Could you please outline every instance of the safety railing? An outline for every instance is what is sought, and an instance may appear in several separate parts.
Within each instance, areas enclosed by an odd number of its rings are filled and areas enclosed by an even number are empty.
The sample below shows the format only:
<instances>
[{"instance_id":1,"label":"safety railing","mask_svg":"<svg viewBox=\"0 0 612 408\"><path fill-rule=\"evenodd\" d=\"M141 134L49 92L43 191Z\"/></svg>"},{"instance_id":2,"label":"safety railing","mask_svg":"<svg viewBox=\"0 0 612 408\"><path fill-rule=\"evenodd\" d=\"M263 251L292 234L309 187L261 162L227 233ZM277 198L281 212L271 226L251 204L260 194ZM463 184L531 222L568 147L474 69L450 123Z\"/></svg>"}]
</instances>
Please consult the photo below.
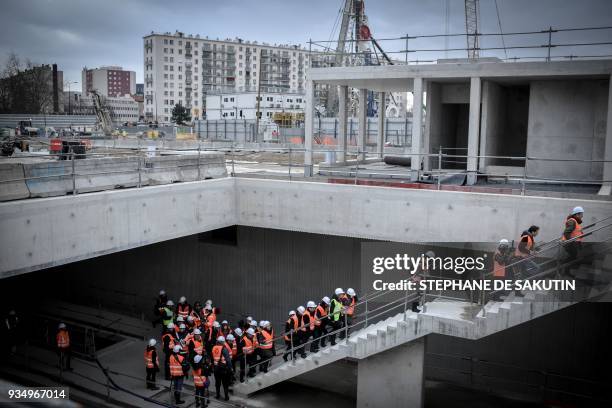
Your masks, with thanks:
<instances>
[{"instance_id":1,"label":"safety railing","mask_svg":"<svg viewBox=\"0 0 612 408\"><path fill-rule=\"evenodd\" d=\"M377 51L378 45L385 49L384 53L391 59L391 64L409 64L436 63L439 58L465 58L474 53L476 58L495 57L502 61L514 62L524 60L541 60L545 61L562 60L612 58L612 43L609 39L610 26L556 28L549 26L544 29L518 32L489 32L429 34L423 35L405 35L364 40L360 39L344 39L346 49L337 53L338 40L308 40L311 55L310 62L322 60L332 67L339 56L342 61L349 60L354 65L386 65L390 63ZM445 41L442 47L430 46L436 40ZM371 41L376 41L377 47L366 46ZM358 52L354 51L357 42L362 49ZM466 45L467 38L475 43ZM568 41L568 33L574 37ZM554 50L563 50L555 54Z\"/></svg>"},{"instance_id":2,"label":"safety railing","mask_svg":"<svg viewBox=\"0 0 612 408\"><path fill-rule=\"evenodd\" d=\"M63 179L67 191L75 195L79 193L79 181L83 178L106 175L131 175L130 180L125 181L126 186L142 187L148 184L147 180L158 172L169 171L188 171L196 174L185 175L185 181L195 181L208 178L206 169L224 164L231 176L298 179L316 181L305 176L305 164L294 155L328 154L333 166L319 167L319 173L328 178L333 177L335 182L351 181L355 184L373 181L403 179L421 183L420 187L438 190L455 189L459 185L466 184L466 180L462 181L453 180L453 176L471 177L496 181L474 184L475 191L486 192L488 188L497 193L526 195L530 185L530 194L550 194L550 186L559 185L579 186L578 191L590 194L596 193L595 188L612 181L604 178L584 179L538 175L541 171L528 172L529 163L548 164L552 163L582 165L586 167L608 165L612 160L535 157L528 156L476 155L443 153L457 148L440 147L437 153L392 152L387 154L419 161L419 166L406 165L401 171L396 166L383 170L374 170L365 166L367 162L383 159L384 153L359 147L343 149L322 146L308 150L300 147L287 147L250 149L233 143L225 147L204 147L201 142L190 148L157 148L153 154L167 156L175 154L178 162L170 165L151 161L147 156L150 152L143 147L128 148L111 153L86 153L86 158L115 158L114 166L128 163L127 169L93 171L79 168L83 162L75 159L79 154L71 153L19 155L28 158L67 158L69 163L56 172L50 171L46 174L0 180L0 187L8 183ZM487 171L477 170L477 165L470 169L445 169L442 163L459 160L463 162L486 160L505 160L517 162L524 165L515 167L516 172L497 172L489 165ZM275 162L263 160L256 163L239 161L240 156L252 153L265 153L287 155L285 160L277 156ZM227 157L222 161L202 158L203 152L223 152ZM437 161L437 166L423 166L427 160ZM88 190L97 190L95 185L82 187ZM343 156L343 160L336 161L335 156ZM498 180L503 180L506 184L500 184ZM126 158L122 163L119 158Z\"/></svg>"}]
</instances>

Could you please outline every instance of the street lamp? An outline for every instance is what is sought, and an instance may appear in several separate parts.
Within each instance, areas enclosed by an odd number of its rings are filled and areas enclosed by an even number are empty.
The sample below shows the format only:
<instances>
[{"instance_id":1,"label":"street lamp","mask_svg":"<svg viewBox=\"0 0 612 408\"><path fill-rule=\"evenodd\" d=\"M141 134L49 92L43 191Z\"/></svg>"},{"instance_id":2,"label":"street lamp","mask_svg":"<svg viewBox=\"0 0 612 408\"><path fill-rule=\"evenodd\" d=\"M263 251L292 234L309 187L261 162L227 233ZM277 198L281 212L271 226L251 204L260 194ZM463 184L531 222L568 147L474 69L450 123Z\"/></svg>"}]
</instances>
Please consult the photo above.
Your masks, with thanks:
<instances>
[{"instance_id":1,"label":"street lamp","mask_svg":"<svg viewBox=\"0 0 612 408\"><path fill-rule=\"evenodd\" d=\"M69 81L67 82L68 88L69 103L68 106L68 114L71 115L71 94L70 85L72 84L76 84L79 82L73 81Z\"/></svg>"}]
</instances>

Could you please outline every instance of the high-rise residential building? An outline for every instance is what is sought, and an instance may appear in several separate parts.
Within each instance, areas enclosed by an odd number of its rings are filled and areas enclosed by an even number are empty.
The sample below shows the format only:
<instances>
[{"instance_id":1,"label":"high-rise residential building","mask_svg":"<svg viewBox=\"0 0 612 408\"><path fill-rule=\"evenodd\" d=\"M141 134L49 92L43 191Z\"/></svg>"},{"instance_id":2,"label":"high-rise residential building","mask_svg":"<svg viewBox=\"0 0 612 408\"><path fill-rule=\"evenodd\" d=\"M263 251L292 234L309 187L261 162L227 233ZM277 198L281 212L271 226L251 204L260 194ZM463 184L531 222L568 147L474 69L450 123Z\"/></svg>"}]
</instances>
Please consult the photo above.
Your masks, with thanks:
<instances>
[{"instance_id":1,"label":"high-rise residential building","mask_svg":"<svg viewBox=\"0 0 612 408\"><path fill-rule=\"evenodd\" d=\"M144 37L145 119L163 122L170 122L172 109L177 103L190 108L192 119L206 118L206 94L241 92L265 92L303 93L306 85L306 72L312 55L313 65L319 66L330 63L333 58L322 54L315 54L297 45L283 45L262 43L237 39L213 39L196 35L186 35L178 31L174 33L152 33Z\"/></svg>"},{"instance_id":2,"label":"high-rise residential building","mask_svg":"<svg viewBox=\"0 0 612 408\"><path fill-rule=\"evenodd\" d=\"M125 71L119 66L107 66L91 69L83 68L82 73L82 91L83 95L88 95L91 90L96 89L102 95L106 97L122 97L128 95L134 95L136 92L136 76L134 71Z\"/></svg>"}]
</instances>

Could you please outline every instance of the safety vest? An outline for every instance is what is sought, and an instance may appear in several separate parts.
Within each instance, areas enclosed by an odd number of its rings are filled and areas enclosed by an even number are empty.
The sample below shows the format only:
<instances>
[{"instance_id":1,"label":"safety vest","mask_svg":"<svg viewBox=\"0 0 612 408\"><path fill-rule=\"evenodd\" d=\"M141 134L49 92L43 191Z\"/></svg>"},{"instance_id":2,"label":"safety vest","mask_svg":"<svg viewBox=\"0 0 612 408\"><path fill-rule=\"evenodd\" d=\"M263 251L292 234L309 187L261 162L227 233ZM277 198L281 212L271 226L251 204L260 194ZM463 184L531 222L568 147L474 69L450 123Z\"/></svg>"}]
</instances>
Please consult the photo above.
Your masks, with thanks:
<instances>
[{"instance_id":1,"label":"safety vest","mask_svg":"<svg viewBox=\"0 0 612 408\"><path fill-rule=\"evenodd\" d=\"M177 307L177 312L178 316L182 316L186 321L186 319L189 314L189 309L190 309L188 304L178 304Z\"/></svg>"},{"instance_id":2,"label":"safety vest","mask_svg":"<svg viewBox=\"0 0 612 408\"><path fill-rule=\"evenodd\" d=\"M195 368L192 370L193 376L194 387L200 388L204 387L207 380L206 376L202 375L202 368Z\"/></svg>"},{"instance_id":3,"label":"safety vest","mask_svg":"<svg viewBox=\"0 0 612 408\"><path fill-rule=\"evenodd\" d=\"M216 345L212 348L212 352L213 362L216 367L219 363L225 366L226 362L225 358L223 355L222 351L224 347L223 345Z\"/></svg>"},{"instance_id":4,"label":"safety vest","mask_svg":"<svg viewBox=\"0 0 612 408\"><path fill-rule=\"evenodd\" d=\"M208 327L212 327L214 322L215 320L216 322L216 314L213 312L206 317L206 324Z\"/></svg>"},{"instance_id":5,"label":"safety vest","mask_svg":"<svg viewBox=\"0 0 612 408\"><path fill-rule=\"evenodd\" d=\"M58 332L56 336L57 347L61 349L69 348L70 344L69 332L63 329L59 331Z\"/></svg>"},{"instance_id":6,"label":"safety vest","mask_svg":"<svg viewBox=\"0 0 612 408\"><path fill-rule=\"evenodd\" d=\"M159 361L157 356L156 355L156 360L154 364L153 357L153 353L154 349L148 350L148 348L146 348L144 353L144 357L146 368L154 368L156 363L159 367Z\"/></svg>"},{"instance_id":7,"label":"safety vest","mask_svg":"<svg viewBox=\"0 0 612 408\"><path fill-rule=\"evenodd\" d=\"M175 343L175 337L170 333L165 333L161 338L163 343L165 338L168 337L169 339L168 347L171 349L174 347Z\"/></svg>"},{"instance_id":8,"label":"safety vest","mask_svg":"<svg viewBox=\"0 0 612 408\"><path fill-rule=\"evenodd\" d=\"M314 330L314 321L313 317L308 310L304 310L306 311L302 314L302 326L299 330L305 331L310 330ZM308 316L309 321L307 325L304 320L304 316Z\"/></svg>"},{"instance_id":9,"label":"safety vest","mask_svg":"<svg viewBox=\"0 0 612 408\"><path fill-rule=\"evenodd\" d=\"M243 338L245 345L243 348L243 353L247 355L251 354L254 352L254 348L253 341L247 337L246 336Z\"/></svg>"},{"instance_id":10,"label":"safety vest","mask_svg":"<svg viewBox=\"0 0 612 408\"><path fill-rule=\"evenodd\" d=\"M258 342L257 331L253 337L252 341L254 350L260 347L259 340Z\"/></svg>"},{"instance_id":11,"label":"safety vest","mask_svg":"<svg viewBox=\"0 0 612 408\"><path fill-rule=\"evenodd\" d=\"M264 339L264 341L260 344L260 348L265 350L272 349L273 345L273 338L271 334L266 330L262 330L261 333Z\"/></svg>"},{"instance_id":12,"label":"safety vest","mask_svg":"<svg viewBox=\"0 0 612 408\"><path fill-rule=\"evenodd\" d=\"M193 317L194 325L195 327L199 327L201 324L201 319L198 313L194 310L195 311L192 311L190 315Z\"/></svg>"},{"instance_id":13,"label":"safety vest","mask_svg":"<svg viewBox=\"0 0 612 408\"><path fill-rule=\"evenodd\" d=\"M315 326L319 326L321 325L321 321L326 315L327 317L327 312L323 306L319 305L318 305L315 311L315 323L314 321Z\"/></svg>"},{"instance_id":14,"label":"safety vest","mask_svg":"<svg viewBox=\"0 0 612 408\"><path fill-rule=\"evenodd\" d=\"M356 298L354 296L350 298L350 303L346 310L346 314L349 316L351 316L353 315L356 302Z\"/></svg>"},{"instance_id":15,"label":"safety vest","mask_svg":"<svg viewBox=\"0 0 612 408\"><path fill-rule=\"evenodd\" d=\"M168 324L173 322L174 318L174 314L171 309L167 308L169 307L165 307L162 309L163 313L162 323L165 328Z\"/></svg>"},{"instance_id":16,"label":"safety vest","mask_svg":"<svg viewBox=\"0 0 612 408\"><path fill-rule=\"evenodd\" d=\"M576 219L570 216L565 220L567 221L571 220L574 222L575 226L574 230L572 231L570 235L570 239L577 238L574 240L577 241L581 241L583 240L582 235L583 235L582 230L582 225L578 223ZM565 235L562 235L561 241L566 241Z\"/></svg>"},{"instance_id":17,"label":"safety vest","mask_svg":"<svg viewBox=\"0 0 612 408\"><path fill-rule=\"evenodd\" d=\"M203 343L202 341L198 341L194 339L192 339L192 341L194 345L194 352L199 355L202 355L203 351Z\"/></svg>"},{"instance_id":18,"label":"safety vest","mask_svg":"<svg viewBox=\"0 0 612 408\"><path fill-rule=\"evenodd\" d=\"M338 300L334 298L331 302L330 312L331 318L334 321L339 321L340 317L340 313L343 307L342 303Z\"/></svg>"},{"instance_id":19,"label":"safety vest","mask_svg":"<svg viewBox=\"0 0 612 408\"><path fill-rule=\"evenodd\" d=\"M497 263L496 257L501 254L500 253L498 249L496 251L493 258L493 266L494 264L493 276L497 278L502 278L506 276L506 267L505 265L498 262Z\"/></svg>"},{"instance_id":20,"label":"safety vest","mask_svg":"<svg viewBox=\"0 0 612 408\"><path fill-rule=\"evenodd\" d=\"M291 327L291 329L295 330L298 326L299 325L297 316L293 315L287 321ZM289 341L290 341L290 337L289 333L288 333L284 335L284 340Z\"/></svg>"},{"instance_id":21,"label":"safety vest","mask_svg":"<svg viewBox=\"0 0 612 408\"><path fill-rule=\"evenodd\" d=\"M180 377L184 376L183 368L182 367L182 363L184 359L183 356L173 354L173 355L170 356L169 361L170 369L170 373L172 377Z\"/></svg>"},{"instance_id":22,"label":"safety vest","mask_svg":"<svg viewBox=\"0 0 612 408\"><path fill-rule=\"evenodd\" d=\"M230 343L231 342L226 341L225 345L229 348L228 349L233 359L234 358L237 356L238 349L237 351L237 346L236 341L232 342L231 346Z\"/></svg>"},{"instance_id":23,"label":"safety vest","mask_svg":"<svg viewBox=\"0 0 612 408\"><path fill-rule=\"evenodd\" d=\"M522 241L524 237L527 237L527 243L526 248L529 252L533 249L534 245L534 241L533 237L529 234L526 233L522 235L521 234L520 241ZM516 247L514 256L524 258L529 256L528 254L524 253L519 250L519 246Z\"/></svg>"}]
</instances>

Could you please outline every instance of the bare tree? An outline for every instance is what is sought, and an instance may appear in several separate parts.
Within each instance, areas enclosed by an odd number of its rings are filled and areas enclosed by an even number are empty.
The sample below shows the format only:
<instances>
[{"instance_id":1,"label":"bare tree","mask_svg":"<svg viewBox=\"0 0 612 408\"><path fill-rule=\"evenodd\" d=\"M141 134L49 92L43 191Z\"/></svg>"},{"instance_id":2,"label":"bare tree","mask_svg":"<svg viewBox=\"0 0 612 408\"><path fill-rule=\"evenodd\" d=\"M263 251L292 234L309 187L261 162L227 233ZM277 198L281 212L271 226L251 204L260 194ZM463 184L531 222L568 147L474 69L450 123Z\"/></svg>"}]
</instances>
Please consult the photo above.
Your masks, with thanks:
<instances>
[{"instance_id":1,"label":"bare tree","mask_svg":"<svg viewBox=\"0 0 612 408\"><path fill-rule=\"evenodd\" d=\"M20 59L15 53L10 53L6 63L0 74L0 113L29 113L34 114L46 112L52 104L53 91L52 86L53 81L51 67L47 65L37 65L26 59L25 68Z\"/></svg>"}]
</instances>

